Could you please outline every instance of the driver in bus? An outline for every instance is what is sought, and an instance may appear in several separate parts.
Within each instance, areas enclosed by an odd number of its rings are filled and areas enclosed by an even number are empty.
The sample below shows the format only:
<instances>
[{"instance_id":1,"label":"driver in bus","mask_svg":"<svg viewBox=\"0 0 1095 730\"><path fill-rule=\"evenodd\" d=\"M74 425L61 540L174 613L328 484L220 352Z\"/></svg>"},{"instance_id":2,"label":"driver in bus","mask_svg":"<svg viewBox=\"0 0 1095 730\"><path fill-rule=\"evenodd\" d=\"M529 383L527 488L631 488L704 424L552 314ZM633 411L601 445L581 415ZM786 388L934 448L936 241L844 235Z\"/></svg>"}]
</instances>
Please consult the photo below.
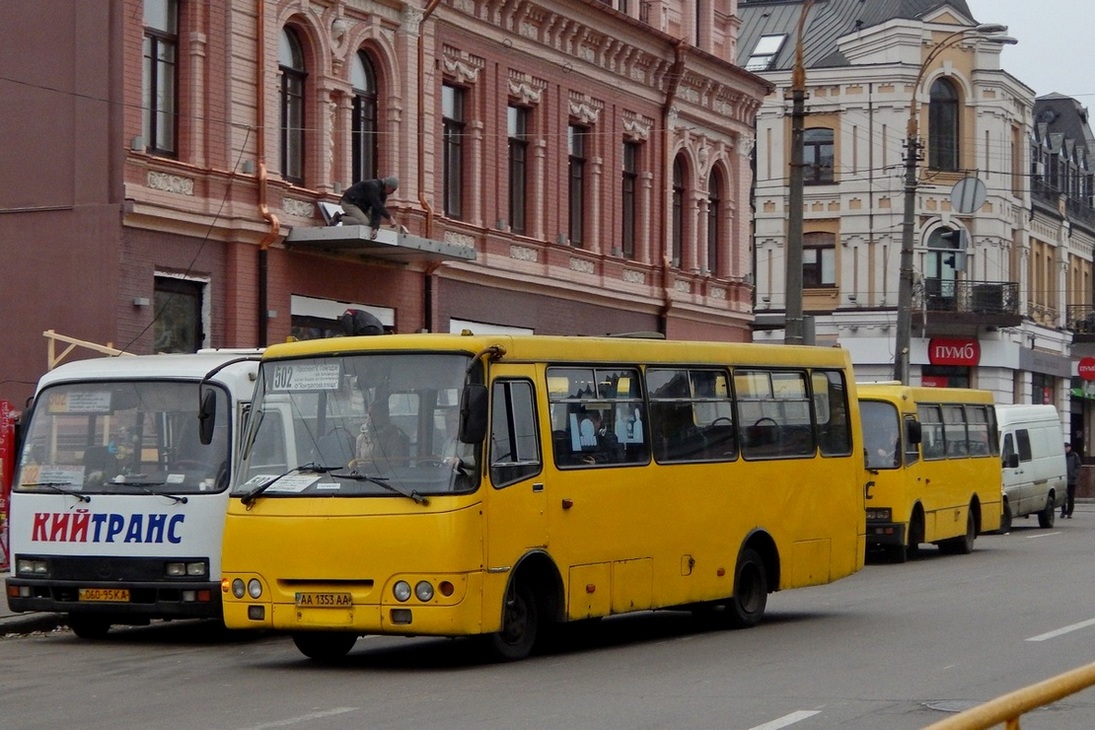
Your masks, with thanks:
<instances>
[{"instance_id":1,"label":"driver in bus","mask_svg":"<svg viewBox=\"0 0 1095 730\"><path fill-rule=\"evenodd\" d=\"M359 468L363 466L381 467L402 466L406 465L410 456L409 439L395 424L391 423L386 399L379 399L370 404L367 420L361 425L359 434L356 440L356 458L351 466Z\"/></svg>"}]
</instances>

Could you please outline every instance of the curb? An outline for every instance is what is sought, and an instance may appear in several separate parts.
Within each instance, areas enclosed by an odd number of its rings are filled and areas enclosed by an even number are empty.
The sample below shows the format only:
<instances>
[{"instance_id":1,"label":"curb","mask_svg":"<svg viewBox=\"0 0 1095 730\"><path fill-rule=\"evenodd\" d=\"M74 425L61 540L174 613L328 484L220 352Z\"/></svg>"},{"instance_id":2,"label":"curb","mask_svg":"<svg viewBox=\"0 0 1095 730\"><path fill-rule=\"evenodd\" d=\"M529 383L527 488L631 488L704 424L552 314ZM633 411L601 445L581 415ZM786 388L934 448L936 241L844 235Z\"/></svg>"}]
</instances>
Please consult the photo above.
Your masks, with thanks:
<instances>
[{"instance_id":1,"label":"curb","mask_svg":"<svg viewBox=\"0 0 1095 730\"><path fill-rule=\"evenodd\" d=\"M0 638L11 635L24 635L39 632L51 632L59 628L67 628L64 614L54 613L27 613L0 617Z\"/></svg>"}]
</instances>

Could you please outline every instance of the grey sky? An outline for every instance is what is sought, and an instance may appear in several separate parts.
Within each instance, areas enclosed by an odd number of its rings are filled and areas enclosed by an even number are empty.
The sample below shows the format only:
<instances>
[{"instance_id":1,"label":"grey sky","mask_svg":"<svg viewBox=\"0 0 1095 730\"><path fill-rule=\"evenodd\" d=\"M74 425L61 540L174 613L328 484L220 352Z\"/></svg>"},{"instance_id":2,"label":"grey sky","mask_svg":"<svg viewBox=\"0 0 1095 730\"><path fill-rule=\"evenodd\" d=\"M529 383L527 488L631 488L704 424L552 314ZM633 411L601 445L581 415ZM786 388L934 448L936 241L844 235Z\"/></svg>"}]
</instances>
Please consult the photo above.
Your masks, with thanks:
<instances>
[{"instance_id":1,"label":"grey sky","mask_svg":"<svg viewBox=\"0 0 1095 730\"><path fill-rule=\"evenodd\" d=\"M1037 96L1055 92L1073 97L1086 106L1095 106L1095 37L1092 32L1095 27L1095 2L1091 0L966 0L975 20L982 23L1002 23L1009 26L1008 35L1018 39L1018 45L1004 47L1001 58L1003 68L1034 90Z\"/></svg>"}]
</instances>

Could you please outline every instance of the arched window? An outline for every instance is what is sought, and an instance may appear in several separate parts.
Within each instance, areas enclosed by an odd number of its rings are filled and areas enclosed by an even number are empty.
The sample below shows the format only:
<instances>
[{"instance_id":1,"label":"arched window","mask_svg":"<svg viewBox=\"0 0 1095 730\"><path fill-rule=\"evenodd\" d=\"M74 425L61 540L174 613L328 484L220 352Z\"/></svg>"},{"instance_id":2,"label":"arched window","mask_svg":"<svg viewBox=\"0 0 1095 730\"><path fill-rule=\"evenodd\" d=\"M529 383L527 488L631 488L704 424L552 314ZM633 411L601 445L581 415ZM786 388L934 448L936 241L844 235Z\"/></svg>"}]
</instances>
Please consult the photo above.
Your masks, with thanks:
<instances>
[{"instance_id":1,"label":"arched window","mask_svg":"<svg viewBox=\"0 0 1095 730\"><path fill-rule=\"evenodd\" d=\"M925 255L923 272L927 309L950 311L954 309L957 283L956 252L960 245L960 238L956 240L951 229L940 228L933 231L928 238L928 251Z\"/></svg>"},{"instance_id":2,"label":"arched window","mask_svg":"<svg viewBox=\"0 0 1095 730\"><path fill-rule=\"evenodd\" d=\"M674 161L672 173L671 232L671 264L676 267L681 267L682 244L684 237L684 209L685 191L684 182L685 176L684 161L679 155Z\"/></svg>"},{"instance_id":3,"label":"arched window","mask_svg":"<svg viewBox=\"0 0 1095 730\"><path fill-rule=\"evenodd\" d=\"M284 28L281 35L279 45L280 99L281 148L280 153L281 170L284 178L296 184L302 184L304 171L304 94L306 74L303 54L297 35L289 28Z\"/></svg>"},{"instance_id":4,"label":"arched window","mask_svg":"<svg viewBox=\"0 0 1095 730\"><path fill-rule=\"evenodd\" d=\"M378 169L378 132L377 87L375 71L369 58L364 51L359 51L352 66L351 79L353 90L353 104L351 125L352 133L352 182L380 177Z\"/></svg>"},{"instance_id":5,"label":"arched window","mask_svg":"<svg viewBox=\"0 0 1095 730\"><path fill-rule=\"evenodd\" d=\"M940 78L933 83L930 89L928 159L930 168L939 170L954 171L959 169L959 95L953 83L946 79Z\"/></svg>"},{"instance_id":6,"label":"arched window","mask_svg":"<svg viewBox=\"0 0 1095 730\"><path fill-rule=\"evenodd\" d=\"M723 212L722 207L722 200L723 196L721 179L717 171L713 170L709 178L708 187L707 234L707 268L713 276L718 276L720 269L720 245L722 237L722 232L720 224Z\"/></svg>"}]
</instances>

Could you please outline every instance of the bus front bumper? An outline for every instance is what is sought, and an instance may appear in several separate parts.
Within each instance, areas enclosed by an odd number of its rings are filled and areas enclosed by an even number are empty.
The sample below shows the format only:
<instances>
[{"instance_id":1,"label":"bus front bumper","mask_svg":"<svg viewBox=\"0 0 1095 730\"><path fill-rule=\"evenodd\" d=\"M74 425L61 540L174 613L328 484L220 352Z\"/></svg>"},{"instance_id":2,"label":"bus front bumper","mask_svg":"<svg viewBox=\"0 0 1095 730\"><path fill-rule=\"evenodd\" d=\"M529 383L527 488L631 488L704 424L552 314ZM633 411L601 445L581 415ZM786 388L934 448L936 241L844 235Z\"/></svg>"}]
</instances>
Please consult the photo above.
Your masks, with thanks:
<instances>
[{"instance_id":1,"label":"bus front bumper","mask_svg":"<svg viewBox=\"0 0 1095 730\"><path fill-rule=\"evenodd\" d=\"M156 583L41 580L11 577L5 581L5 591L9 608L14 612L87 612L139 618L220 618L222 613L219 585L205 582Z\"/></svg>"},{"instance_id":2,"label":"bus front bumper","mask_svg":"<svg viewBox=\"0 0 1095 730\"><path fill-rule=\"evenodd\" d=\"M902 523L882 522L867 522L866 527L866 540L868 545L906 545L906 525Z\"/></svg>"}]
</instances>

